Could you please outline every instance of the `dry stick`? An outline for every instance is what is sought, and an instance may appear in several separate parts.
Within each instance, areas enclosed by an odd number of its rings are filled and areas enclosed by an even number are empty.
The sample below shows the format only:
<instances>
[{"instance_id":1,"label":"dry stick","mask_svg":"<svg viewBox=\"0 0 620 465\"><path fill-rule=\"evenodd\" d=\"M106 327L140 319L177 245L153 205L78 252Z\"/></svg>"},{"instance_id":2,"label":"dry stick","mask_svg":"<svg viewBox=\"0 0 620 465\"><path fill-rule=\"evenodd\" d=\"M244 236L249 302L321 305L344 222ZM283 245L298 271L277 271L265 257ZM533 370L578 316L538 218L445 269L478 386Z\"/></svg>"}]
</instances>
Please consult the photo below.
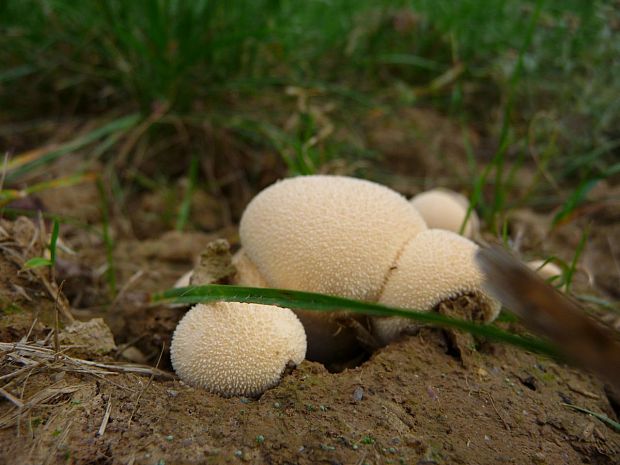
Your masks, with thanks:
<instances>
[{"instance_id":1,"label":"dry stick","mask_svg":"<svg viewBox=\"0 0 620 465\"><path fill-rule=\"evenodd\" d=\"M76 366L83 365L112 370L117 372L132 373L142 375L147 375L171 378L175 376L156 367L143 366L134 364L110 364L80 359L61 354L59 360ZM17 352L33 357L37 357L46 360L54 360L55 354L53 350L45 347L38 347L31 344L13 343L6 343L0 342L0 351Z\"/></svg>"},{"instance_id":2,"label":"dry stick","mask_svg":"<svg viewBox=\"0 0 620 465\"><path fill-rule=\"evenodd\" d=\"M58 291L56 295L55 303L54 307L55 315L55 322L54 339L55 353L56 351L55 357L55 361L58 361L58 357L60 352L59 329L59 314L58 301L65 281L63 280L58 288Z\"/></svg>"},{"instance_id":3,"label":"dry stick","mask_svg":"<svg viewBox=\"0 0 620 465\"><path fill-rule=\"evenodd\" d=\"M11 402L20 409L23 408L24 404L19 399L15 397L7 391L2 388L0 388L0 395L1 395Z\"/></svg>"},{"instance_id":4,"label":"dry stick","mask_svg":"<svg viewBox=\"0 0 620 465\"><path fill-rule=\"evenodd\" d=\"M38 321L38 309L37 312L29 329L25 337L20 340L20 342L25 343L27 343L30 336L34 328L34 327Z\"/></svg>"},{"instance_id":5,"label":"dry stick","mask_svg":"<svg viewBox=\"0 0 620 465\"><path fill-rule=\"evenodd\" d=\"M487 394L491 402L492 406L496 413L498 417L499 417L507 431L511 432L511 429L509 425L499 412L496 406L493 398L491 394L489 393Z\"/></svg>"},{"instance_id":6,"label":"dry stick","mask_svg":"<svg viewBox=\"0 0 620 465\"><path fill-rule=\"evenodd\" d=\"M112 401L112 396L110 396L102 422L99 429L97 433L97 436L102 436L105 432L109 419L111 411Z\"/></svg>"},{"instance_id":7,"label":"dry stick","mask_svg":"<svg viewBox=\"0 0 620 465\"><path fill-rule=\"evenodd\" d=\"M137 411L139 407L139 402L142 396L146 391L152 382L155 374L152 374L149 379L145 387L140 392L136 400L136 404L129 418L128 423L128 428L130 428L133 417ZM165 343L162 343L162 347L155 368L157 370L163 354L165 347Z\"/></svg>"}]
</instances>

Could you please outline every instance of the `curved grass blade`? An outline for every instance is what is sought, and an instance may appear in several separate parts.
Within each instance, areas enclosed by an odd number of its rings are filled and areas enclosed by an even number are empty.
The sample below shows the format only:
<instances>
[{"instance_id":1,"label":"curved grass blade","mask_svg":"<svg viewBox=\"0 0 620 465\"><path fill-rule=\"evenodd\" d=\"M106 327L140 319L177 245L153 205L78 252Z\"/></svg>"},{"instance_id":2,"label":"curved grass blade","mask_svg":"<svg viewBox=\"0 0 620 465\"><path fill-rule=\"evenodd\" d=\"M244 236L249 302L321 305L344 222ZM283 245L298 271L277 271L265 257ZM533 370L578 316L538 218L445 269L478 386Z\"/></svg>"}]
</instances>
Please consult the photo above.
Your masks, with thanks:
<instances>
[{"instance_id":1,"label":"curved grass blade","mask_svg":"<svg viewBox=\"0 0 620 465\"><path fill-rule=\"evenodd\" d=\"M177 288L151 294L150 299L151 303L188 304L221 301L227 301L273 305L284 307L328 312L335 311L346 311L374 316L392 316L406 318L431 325L456 329L497 341L507 343L534 352L557 358L558 354L550 344L542 340L526 336L519 336L500 329L494 326L478 324L459 319L451 318L432 312L422 312L388 307L373 303L358 301L320 294L298 291L267 288L257 288L223 285L206 285Z\"/></svg>"},{"instance_id":2,"label":"curved grass blade","mask_svg":"<svg viewBox=\"0 0 620 465\"><path fill-rule=\"evenodd\" d=\"M76 150L78 150L102 138L111 134L127 131L139 123L141 119L140 114L131 114L116 119L87 133L80 136L75 139L49 151L37 151L33 158L32 154L22 157L17 157L8 164L8 172L6 176L6 181L11 182L16 180L35 169L48 164L55 160Z\"/></svg>"},{"instance_id":3,"label":"curved grass blade","mask_svg":"<svg viewBox=\"0 0 620 465\"><path fill-rule=\"evenodd\" d=\"M620 433L620 423L616 422L605 415L590 410L585 408L570 404L566 403L561 403L561 405L583 413L587 414L596 418L614 430Z\"/></svg>"}]
</instances>

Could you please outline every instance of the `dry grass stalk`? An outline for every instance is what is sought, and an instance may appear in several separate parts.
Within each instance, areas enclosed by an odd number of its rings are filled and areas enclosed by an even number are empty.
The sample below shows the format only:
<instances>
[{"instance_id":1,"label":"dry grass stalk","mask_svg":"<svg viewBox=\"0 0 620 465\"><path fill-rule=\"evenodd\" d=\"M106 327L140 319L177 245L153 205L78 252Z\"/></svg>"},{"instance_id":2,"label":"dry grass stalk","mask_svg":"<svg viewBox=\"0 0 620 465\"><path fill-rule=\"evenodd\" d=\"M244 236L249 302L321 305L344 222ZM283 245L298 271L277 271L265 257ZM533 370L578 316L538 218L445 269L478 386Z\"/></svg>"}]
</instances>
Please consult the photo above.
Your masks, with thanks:
<instances>
[{"instance_id":1,"label":"dry grass stalk","mask_svg":"<svg viewBox=\"0 0 620 465\"><path fill-rule=\"evenodd\" d=\"M99 429L97 433L97 436L101 436L106 433L105 432L109 419L111 411L112 402L112 398L110 397L108 401L102 422Z\"/></svg>"},{"instance_id":2,"label":"dry grass stalk","mask_svg":"<svg viewBox=\"0 0 620 465\"><path fill-rule=\"evenodd\" d=\"M55 404L60 399L66 395L72 394L81 389L84 385L65 386L58 383L37 392L24 402L21 408L15 407L2 417L0 419L0 429L10 427L15 424L19 417L27 413L34 408L51 404Z\"/></svg>"},{"instance_id":3,"label":"dry grass stalk","mask_svg":"<svg viewBox=\"0 0 620 465\"><path fill-rule=\"evenodd\" d=\"M59 351L47 343L36 342L28 343L24 342L6 343L0 342L0 353L3 357L3 364L5 368L15 368L15 364L22 366L2 376L0 380L7 381L0 389L0 395L10 401L15 406L0 419L0 429L8 427L20 422L22 417L36 407L43 407L50 404L58 404L65 396L70 395L83 388L84 384L68 386L62 381L39 391L24 401L25 387L31 375L47 370L58 372L84 373L107 380L106 376L124 373L149 376L149 381L140 394L144 392L156 376L160 378L173 378L173 374L152 367L133 364L107 363L85 360L69 356L64 353L72 346L61 346ZM107 406L105 415L99 430L101 436L105 432L111 409L111 399ZM18 395L10 393L16 389L22 393Z\"/></svg>"},{"instance_id":4,"label":"dry grass stalk","mask_svg":"<svg viewBox=\"0 0 620 465\"><path fill-rule=\"evenodd\" d=\"M93 368L100 368L105 370L94 370L98 374L109 375L119 373L131 373L141 375L172 379L175 376L165 371L153 367L134 364L114 363L105 363L80 359L63 354L62 350L70 349L72 347L61 346L62 349L56 361L56 367L65 371L78 372L92 372ZM0 351L5 352L8 359L12 360L22 365L36 365L42 360L51 362L55 361L55 351L49 347L37 345L36 343L6 343L0 342Z\"/></svg>"}]
</instances>

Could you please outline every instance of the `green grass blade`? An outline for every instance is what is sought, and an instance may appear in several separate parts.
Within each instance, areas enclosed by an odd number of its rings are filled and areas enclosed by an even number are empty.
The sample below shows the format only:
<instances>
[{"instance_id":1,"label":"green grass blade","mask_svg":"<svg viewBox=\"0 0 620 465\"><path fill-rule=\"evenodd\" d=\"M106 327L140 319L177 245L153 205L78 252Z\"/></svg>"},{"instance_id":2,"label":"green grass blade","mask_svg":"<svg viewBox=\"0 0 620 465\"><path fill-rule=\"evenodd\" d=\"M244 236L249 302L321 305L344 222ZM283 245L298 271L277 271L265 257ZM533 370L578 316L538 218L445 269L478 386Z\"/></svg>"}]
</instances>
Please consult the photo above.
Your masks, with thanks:
<instances>
[{"instance_id":1,"label":"green grass blade","mask_svg":"<svg viewBox=\"0 0 620 465\"><path fill-rule=\"evenodd\" d=\"M566 292L569 292L570 288L572 284L573 278L577 268L577 264L581 255L585 248L589 234L589 228L586 228L582 233L580 240L577 246L571 262L569 266L564 275L565 287Z\"/></svg>"},{"instance_id":2,"label":"green grass blade","mask_svg":"<svg viewBox=\"0 0 620 465\"><path fill-rule=\"evenodd\" d=\"M32 269L41 267L50 266L52 265L52 261L43 257L33 257L25 262L23 266L24 269Z\"/></svg>"},{"instance_id":3,"label":"green grass blade","mask_svg":"<svg viewBox=\"0 0 620 465\"><path fill-rule=\"evenodd\" d=\"M199 157L195 154L191 159L188 176L188 185L179 210L176 225L176 229L180 231L184 230L189 218L191 207L191 200L196 184L198 175Z\"/></svg>"},{"instance_id":4,"label":"green grass blade","mask_svg":"<svg viewBox=\"0 0 620 465\"><path fill-rule=\"evenodd\" d=\"M573 211L577 208L586 200L588 193L598 185L601 180L600 178L596 178L592 179L589 179L581 183L570 195L558 213L557 212L552 221L552 226L556 226L561 222L569 217Z\"/></svg>"},{"instance_id":5,"label":"green grass blade","mask_svg":"<svg viewBox=\"0 0 620 465\"><path fill-rule=\"evenodd\" d=\"M503 110L502 123L499 139L499 146L494 156L492 163L495 167L495 181L493 197L492 224L493 231L497 232L497 216L504 208L506 199L505 170L505 159L509 144L511 114L512 114L517 85L522 77L524 64L524 57L530 46L541 12L543 4L543 0L538 0L529 22L522 38L522 44L519 51L515 67L510 78L507 94L507 100Z\"/></svg>"},{"instance_id":6,"label":"green grass blade","mask_svg":"<svg viewBox=\"0 0 620 465\"><path fill-rule=\"evenodd\" d=\"M59 220L56 218L54 218L53 223L52 230L49 247L50 251L50 263L52 267L55 264L56 258L57 242L59 234Z\"/></svg>"},{"instance_id":7,"label":"green grass blade","mask_svg":"<svg viewBox=\"0 0 620 465\"><path fill-rule=\"evenodd\" d=\"M460 330L471 334L506 343L531 351L557 358L557 353L553 347L545 341L527 336L519 336L489 325L482 325L462 320L447 317L434 312L422 312L386 307L378 304L358 301L320 294L299 291L265 288L256 288L222 285L206 285L172 289L152 294L150 299L152 303L176 303L191 304L205 302L224 301L254 303L279 306L289 308L303 309L327 312L336 311L347 311L374 316L393 316L411 319L422 323Z\"/></svg>"},{"instance_id":8,"label":"green grass blade","mask_svg":"<svg viewBox=\"0 0 620 465\"><path fill-rule=\"evenodd\" d=\"M7 182L13 181L28 173L34 169L47 164L69 153L82 148L87 145L97 140L110 134L128 130L137 124L141 119L140 114L132 114L114 120L76 139L61 146L60 148L53 150L38 158L28 162L8 172L5 178Z\"/></svg>"},{"instance_id":9,"label":"green grass blade","mask_svg":"<svg viewBox=\"0 0 620 465\"><path fill-rule=\"evenodd\" d=\"M620 423L616 422L605 415L597 413L585 408L570 404L562 403L562 405L577 411L593 416L613 429L617 432L620 432Z\"/></svg>"}]
</instances>

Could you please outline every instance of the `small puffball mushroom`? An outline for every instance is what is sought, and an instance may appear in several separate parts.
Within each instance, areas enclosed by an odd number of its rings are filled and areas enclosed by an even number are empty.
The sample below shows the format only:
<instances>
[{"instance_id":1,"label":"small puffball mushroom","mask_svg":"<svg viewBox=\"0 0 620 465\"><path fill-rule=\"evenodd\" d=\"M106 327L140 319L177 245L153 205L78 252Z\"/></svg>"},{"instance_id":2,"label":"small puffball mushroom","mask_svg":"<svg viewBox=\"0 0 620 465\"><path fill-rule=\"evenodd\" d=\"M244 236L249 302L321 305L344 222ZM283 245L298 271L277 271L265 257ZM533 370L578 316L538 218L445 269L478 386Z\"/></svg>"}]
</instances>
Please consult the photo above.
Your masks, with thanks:
<instances>
[{"instance_id":1,"label":"small puffball mushroom","mask_svg":"<svg viewBox=\"0 0 620 465\"><path fill-rule=\"evenodd\" d=\"M450 190L438 188L420 193L412 198L410 202L422 216L427 224L428 228L448 230L457 233L459 233L468 211L469 207L469 202L467 198L459 193ZM479 232L479 220L474 210L472 210L463 231L465 237L473 237Z\"/></svg>"},{"instance_id":2,"label":"small puffball mushroom","mask_svg":"<svg viewBox=\"0 0 620 465\"><path fill-rule=\"evenodd\" d=\"M536 272L539 276L545 280L549 280L556 277L560 276L561 277L563 273L560 267L552 262L541 260L534 260L526 263L526 265L532 270Z\"/></svg>"},{"instance_id":3,"label":"small puffball mushroom","mask_svg":"<svg viewBox=\"0 0 620 465\"><path fill-rule=\"evenodd\" d=\"M474 257L477 247L475 243L453 232L437 229L432 229L420 233L407 245L387 280L379 303L393 307L429 311L443 301L466 294L472 294L477 302L484 322L493 321L499 313L501 307L499 302L492 298L482 289L483 277L475 262ZM386 344L398 337L401 332L411 325L411 320L399 318L374 318L373 329L380 342Z\"/></svg>"},{"instance_id":4,"label":"small puffball mushroom","mask_svg":"<svg viewBox=\"0 0 620 465\"><path fill-rule=\"evenodd\" d=\"M285 179L265 189L254 198L247 207L240 222L240 236L245 252L271 287L276 287L317 292L370 301L377 299L386 275L404 245L426 227L423 219L404 197L387 187L364 180L340 176L315 175Z\"/></svg>"},{"instance_id":5,"label":"small puffball mushroom","mask_svg":"<svg viewBox=\"0 0 620 465\"><path fill-rule=\"evenodd\" d=\"M205 388L210 391L225 396L255 396L278 384L283 372L289 363L298 364L305 358L306 346L306 336L302 325L291 310L268 305L219 302L210 304L198 304L188 311L179 323L174 333L170 349L172 365L178 376L187 384Z\"/></svg>"}]
</instances>

